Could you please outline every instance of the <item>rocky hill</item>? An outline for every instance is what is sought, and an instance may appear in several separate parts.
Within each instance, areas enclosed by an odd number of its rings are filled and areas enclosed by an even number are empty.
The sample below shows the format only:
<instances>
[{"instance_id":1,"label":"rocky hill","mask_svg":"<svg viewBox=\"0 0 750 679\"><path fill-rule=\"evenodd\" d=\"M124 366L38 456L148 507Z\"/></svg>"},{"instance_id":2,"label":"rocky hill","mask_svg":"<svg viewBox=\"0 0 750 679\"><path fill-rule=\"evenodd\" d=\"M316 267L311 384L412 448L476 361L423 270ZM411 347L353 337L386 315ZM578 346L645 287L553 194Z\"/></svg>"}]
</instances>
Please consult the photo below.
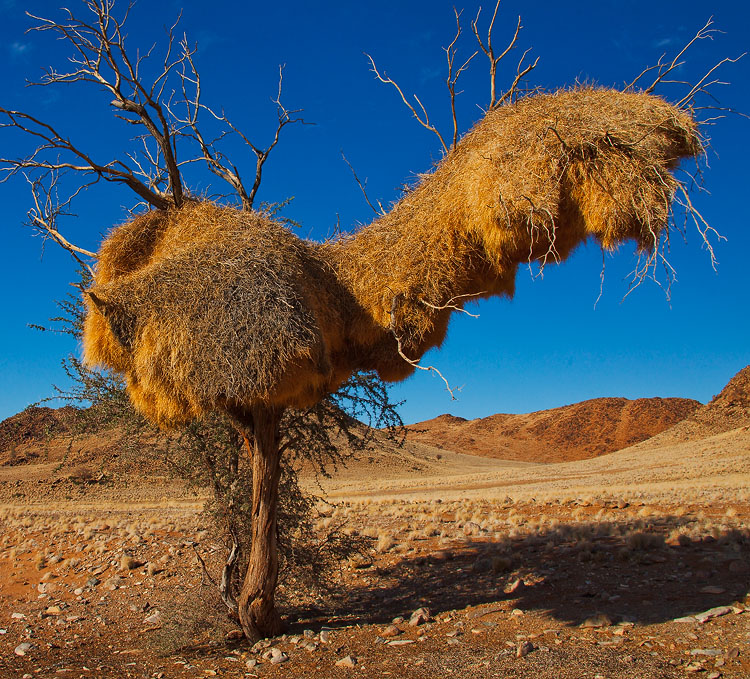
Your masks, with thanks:
<instances>
[{"instance_id":1,"label":"rocky hill","mask_svg":"<svg viewBox=\"0 0 750 679\"><path fill-rule=\"evenodd\" d=\"M559 462L589 458L613 452L645 440L664 431L698 411L702 407L698 401L678 398L654 398L631 400L623 398L598 398L563 407L521 415L499 414L479 419L469 420L447 415L409 426L408 439L452 451L502 459L535 462Z\"/></svg>"}]
</instances>

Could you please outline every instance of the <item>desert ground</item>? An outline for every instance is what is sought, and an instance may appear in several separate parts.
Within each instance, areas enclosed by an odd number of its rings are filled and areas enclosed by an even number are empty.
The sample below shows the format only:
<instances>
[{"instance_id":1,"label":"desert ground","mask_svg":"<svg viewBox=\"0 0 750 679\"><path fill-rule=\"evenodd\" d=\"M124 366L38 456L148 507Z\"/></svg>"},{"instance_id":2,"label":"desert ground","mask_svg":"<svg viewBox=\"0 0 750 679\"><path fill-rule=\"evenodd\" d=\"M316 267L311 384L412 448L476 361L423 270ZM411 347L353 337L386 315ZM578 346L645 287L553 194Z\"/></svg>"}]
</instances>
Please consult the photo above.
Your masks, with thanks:
<instances>
[{"instance_id":1,"label":"desert ground","mask_svg":"<svg viewBox=\"0 0 750 679\"><path fill-rule=\"evenodd\" d=\"M402 448L383 444L326 479L303 477L303 483L320 497L315 529L324 532L334 525L366 541L366 551L338 568L326 592L283 580L278 599L289 629L283 636L249 645L222 611L213 582L225 550L202 510L206 497L155 469L111 476L101 455L115 455L117 439L105 433L93 444L100 466L66 455L63 439L54 436L55 412L25 412L0 429L0 677L147 677L560 677L565 678L750 677L750 368L744 369L706 406L680 399L646 403L607 399L524 416L496 416L488 422L444 417L414 426Z\"/></svg>"}]
</instances>

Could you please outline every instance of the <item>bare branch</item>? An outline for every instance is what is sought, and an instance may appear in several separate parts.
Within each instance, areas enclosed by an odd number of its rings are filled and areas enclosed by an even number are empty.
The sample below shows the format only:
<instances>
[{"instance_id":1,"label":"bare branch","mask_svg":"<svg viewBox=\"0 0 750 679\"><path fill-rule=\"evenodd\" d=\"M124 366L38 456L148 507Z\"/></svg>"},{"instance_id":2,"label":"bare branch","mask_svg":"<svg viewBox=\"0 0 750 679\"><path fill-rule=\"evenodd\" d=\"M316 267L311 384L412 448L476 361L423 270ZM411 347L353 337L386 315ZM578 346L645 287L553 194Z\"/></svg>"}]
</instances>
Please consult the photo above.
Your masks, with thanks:
<instances>
[{"instance_id":1,"label":"bare branch","mask_svg":"<svg viewBox=\"0 0 750 679\"><path fill-rule=\"evenodd\" d=\"M96 259L96 254L73 244L60 233L57 227L57 220L60 215L70 214L68 210L75 197L89 185L81 186L68 198L64 201L60 202L57 196L58 172L53 171L47 174L48 183L45 183L44 178L31 179L24 175L31 188L32 197L34 205L27 213L28 224L45 238L50 238L71 254L75 261L89 272L93 279L94 271L90 264L82 259L81 256L92 259Z\"/></svg>"},{"instance_id":2,"label":"bare branch","mask_svg":"<svg viewBox=\"0 0 750 679\"><path fill-rule=\"evenodd\" d=\"M523 77L536 67L539 60L538 57L532 65L521 71L521 66L528 50L524 54L518 65L516 78L510 89L500 98L497 93L497 67L500 61L505 58L516 45L522 27L521 16L518 17L515 31L511 39L505 48L499 55L495 56L494 48L492 43L494 26L498 13L501 0L497 0L491 21L489 25L485 44L479 32L479 20L481 12L481 6L471 24L471 28L480 47L489 60L490 82L490 102L487 110L493 110L507 101L513 101L517 93L517 87Z\"/></svg>"},{"instance_id":3,"label":"bare branch","mask_svg":"<svg viewBox=\"0 0 750 679\"><path fill-rule=\"evenodd\" d=\"M237 127L232 123L223 111L219 114L201 102L201 83L199 73L187 48L187 43L183 40L182 45L186 56L180 76L186 113L182 118L169 108L170 113L176 121L190 130L188 136L198 143L203 159L213 173L229 183L240 199L243 210L252 210L261 183L264 166L270 154L279 142L282 130L288 125L297 123L308 124L302 117L297 117L301 109L289 110L281 102L284 65L279 65L279 77L277 94L273 101L277 109L277 126L271 143L265 148L258 147ZM216 144L229 134L237 135L256 157L256 171L252 186L248 191L237 167L233 164L216 148ZM198 119L201 111L205 111L227 129L216 138L207 142L198 126ZM190 86L193 90L192 96L187 93Z\"/></svg>"},{"instance_id":4,"label":"bare branch","mask_svg":"<svg viewBox=\"0 0 750 679\"><path fill-rule=\"evenodd\" d=\"M401 295L396 295L393 299L390 314L390 330L397 344L397 352L401 358L414 368L428 372L433 372L442 380L451 397L451 400L457 400L454 392L458 390L457 388L451 388L449 382L440 371L434 366L425 366L421 365L419 359L411 359L403 352L402 340L396 331L395 314Z\"/></svg>"},{"instance_id":5,"label":"bare branch","mask_svg":"<svg viewBox=\"0 0 750 679\"><path fill-rule=\"evenodd\" d=\"M435 310L454 310L465 314L473 318L479 318L479 314L472 314L462 307L455 304L459 299L479 297L488 293L485 291L468 294L458 295L451 298L444 305L435 305L421 298L418 301L424 305Z\"/></svg>"},{"instance_id":6,"label":"bare branch","mask_svg":"<svg viewBox=\"0 0 750 679\"><path fill-rule=\"evenodd\" d=\"M367 193L366 188L367 179L366 178L363 185L354 168L341 150L341 156L350 169L368 205L376 215L385 215L387 213L380 201L377 201L378 205L377 209L371 201Z\"/></svg>"},{"instance_id":7,"label":"bare branch","mask_svg":"<svg viewBox=\"0 0 750 679\"><path fill-rule=\"evenodd\" d=\"M466 70L469 64L478 53L476 50L454 73L454 63L457 52L456 45L462 33L462 28L460 22L460 17L461 13L454 8L454 12L456 21L456 34L452 41L447 48L443 48L446 53L448 68L448 74L446 79L446 83L449 91L452 117L453 129L452 143L451 148L455 148L458 140L458 126L456 110L456 84L463 71Z\"/></svg>"},{"instance_id":8,"label":"bare branch","mask_svg":"<svg viewBox=\"0 0 750 679\"><path fill-rule=\"evenodd\" d=\"M64 10L67 21L55 20L28 14L39 23L30 30L42 32L50 30L72 46L74 54L69 60L74 69L62 73L50 67L37 85L67 84L77 82L89 82L104 88L113 98L110 104L125 115L114 114L132 124L143 125L158 145L168 183L168 189L157 196L155 192L144 191L134 182L134 173L130 171L130 179L124 182L137 192L139 196L155 207L164 209L172 205L179 207L184 202L184 190L177 160L173 124L165 112L160 99L170 74L188 58L184 52L175 59L171 58L174 41L174 33L177 23L168 29L163 69L150 85L146 85L141 77L142 66L154 50L154 46L133 61L126 48L124 28L131 5L128 6L122 19L117 19L111 15L114 3L108 0L86 2L86 6L93 16L91 22L79 18L69 10ZM110 163L106 168L118 163Z\"/></svg>"},{"instance_id":9,"label":"bare branch","mask_svg":"<svg viewBox=\"0 0 750 679\"><path fill-rule=\"evenodd\" d=\"M422 110L422 117L417 111L413 104L408 100L399 85L384 73L381 75L376 66L373 57L366 53L365 56L370 60L371 68L380 82L393 85L399 94L403 102L411 112L414 118L426 129L434 133L438 138L446 154L448 151L448 147L445 142L443 137L436 127L431 123L425 108L417 96L413 95Z\"/></svg>"},{"instance_id":10,"label":"bare branch","mask_svg":"<svg viewBox=\"0 0 750 679\"><path fill-rule=\"evenodd\" d=\"M676 55L669 64L662 63L666 53L661 55L656 65L645 68L634 80L625 86L624 91L630 91L634 90L637 83L643 76L656 70L658 75L649 86L643 90L646 93L651 93L671 72L685 63L681 60L684 55L697 41L707 39L713 39L714 34L720 32L716 29L709 28L713 25L713 17L710 17L706 23L695 35Z\"/></svg>"},{"instance_id":11,"label":"bare branch","mask_svg":"<svg viewBox=\"0 0 750 679\"><path fill-rule=\"evenodd\" d=\"M518 86L523 78L530 72L536 68L539 61L539 57L536 58L533 63L529 64L524 68L522 69L523 63L531 48L528 48L523 54L518 63L516 76L510 87L497 101L493 108L497 108L507 102L512 103L517 98L518 92Z\"/></svg>"}]
</instances>

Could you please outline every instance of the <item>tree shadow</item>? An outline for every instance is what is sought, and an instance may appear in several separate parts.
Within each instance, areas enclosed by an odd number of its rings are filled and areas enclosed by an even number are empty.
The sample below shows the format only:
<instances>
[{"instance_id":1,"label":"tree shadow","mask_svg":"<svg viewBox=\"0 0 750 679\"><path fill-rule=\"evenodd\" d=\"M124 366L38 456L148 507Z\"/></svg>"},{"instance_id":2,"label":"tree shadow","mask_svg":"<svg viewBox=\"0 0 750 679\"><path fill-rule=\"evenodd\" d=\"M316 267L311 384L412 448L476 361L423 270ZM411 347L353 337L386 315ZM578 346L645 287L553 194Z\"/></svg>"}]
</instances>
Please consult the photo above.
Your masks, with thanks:
<instances>
[{"instance_id":1,"label":"tree shadow","mask_svg":"<svg viewBox=\"0 0 750 679\"><path fill-rule=\"evenodd\" d=\"M542 611L564 625L578 626L594 615L606 615L613 623L627 621L648 624L664 622L742 600L747 595L750 570L750 537L747 531L730 531L718 537L667 545L663 535L689 522L681 517L662 517L651 521L647 531L637 529L637 522L585 522L515 537L477 537L438 547L434 540L419 541L416 553L399 557L380 557L369 570L356 572L354 585L345 583L327 605L292 609L290 618L300 621L291 628L323 624L331 626L387 623L397 616L407 616L418 607L427 606L433 614L487 604L496 604L498 610ZM512 584L520 579L524 583L511 592Z\"/></svg>"}]
</instances>

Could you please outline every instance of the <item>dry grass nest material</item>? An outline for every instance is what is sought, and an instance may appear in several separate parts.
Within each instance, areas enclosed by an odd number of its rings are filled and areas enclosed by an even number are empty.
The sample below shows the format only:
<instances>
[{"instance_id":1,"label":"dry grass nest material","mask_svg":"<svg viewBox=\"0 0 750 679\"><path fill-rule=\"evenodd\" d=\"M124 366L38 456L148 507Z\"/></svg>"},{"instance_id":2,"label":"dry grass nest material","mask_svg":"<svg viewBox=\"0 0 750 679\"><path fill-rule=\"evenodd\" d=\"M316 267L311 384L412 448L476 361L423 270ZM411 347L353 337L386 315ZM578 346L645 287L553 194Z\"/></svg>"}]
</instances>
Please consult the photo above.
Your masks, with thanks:
<instances>
[{"instance_id":1,"label":"dry grass nest material","mask_svg":"<svg viewBox=\"0 0 750 679\"><path fill-rule=\"evenodd\" d=\"M385 380L403 379L415 369L405 358L416 360L428 349L443 342L450 313L470 298L500 294L512 296L518 264L559 262L591 236L609 250L626 240L652 252L668 226L672 199L678 184L672 173L682 158L697 155L702 149L691 115L652 95L586 88L530 97L488 113L443 160L394 206L391 212L354 234L323 245L302 240L266 216L195 201L178 210L149 212L115 229L102 245L86 323L85 355L89 363L106 365L125 373L133 402L148 416L163 423L188 420L211 409L248 408L258 403L286 406L308 406L355 371L376 369Z\"/></svg>"}]
</instances>

